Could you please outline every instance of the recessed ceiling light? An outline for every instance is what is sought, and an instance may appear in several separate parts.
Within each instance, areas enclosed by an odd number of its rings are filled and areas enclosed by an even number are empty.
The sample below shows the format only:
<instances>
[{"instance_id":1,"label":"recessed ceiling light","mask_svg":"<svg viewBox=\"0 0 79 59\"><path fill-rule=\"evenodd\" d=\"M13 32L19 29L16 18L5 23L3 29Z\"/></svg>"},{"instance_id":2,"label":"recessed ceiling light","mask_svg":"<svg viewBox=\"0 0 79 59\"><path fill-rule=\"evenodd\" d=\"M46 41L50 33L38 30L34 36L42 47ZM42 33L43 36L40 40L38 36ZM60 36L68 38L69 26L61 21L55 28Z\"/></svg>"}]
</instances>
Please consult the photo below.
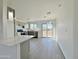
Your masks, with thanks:
<instances>
[{"instance_id":1,"label":"recessed ceiling light","mask_svg":"<svg viewBox=\"0 0 79 59\"><path fill-rule=\"evenodd\" d=\"M48 10L47 15L52 13L49 11Z\"/></svg>"},{"instance_id":2,"label":"recessed ceiling light","mask_svg":"<svg viewBox=\"0 0 79 59\"><path fill-rule=\"evenodd\" d=\"M58 6L61 7L63 5L59 4Z\"/></svg>"}]
</instances>

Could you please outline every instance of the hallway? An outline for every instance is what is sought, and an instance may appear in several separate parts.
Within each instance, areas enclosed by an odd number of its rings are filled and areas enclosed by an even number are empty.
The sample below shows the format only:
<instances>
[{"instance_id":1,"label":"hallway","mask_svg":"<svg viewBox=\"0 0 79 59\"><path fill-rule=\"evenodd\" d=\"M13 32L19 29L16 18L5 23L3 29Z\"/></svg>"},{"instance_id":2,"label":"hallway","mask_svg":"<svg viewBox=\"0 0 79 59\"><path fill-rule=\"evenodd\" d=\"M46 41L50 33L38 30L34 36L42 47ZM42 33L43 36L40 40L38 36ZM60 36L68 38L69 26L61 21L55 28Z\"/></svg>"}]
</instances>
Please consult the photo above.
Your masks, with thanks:
<instances>
[{"instance_id":1,"label":"hallway","mask_svg":"<svg viewBox=\"0 0 79 59\"><path fill-rule=\"evenodd\" d=\"M60 49L55 41L50 38L41 38L37 39L32 39L30 42L30 59L65 59Z\"/></svg>"}]
</instances>

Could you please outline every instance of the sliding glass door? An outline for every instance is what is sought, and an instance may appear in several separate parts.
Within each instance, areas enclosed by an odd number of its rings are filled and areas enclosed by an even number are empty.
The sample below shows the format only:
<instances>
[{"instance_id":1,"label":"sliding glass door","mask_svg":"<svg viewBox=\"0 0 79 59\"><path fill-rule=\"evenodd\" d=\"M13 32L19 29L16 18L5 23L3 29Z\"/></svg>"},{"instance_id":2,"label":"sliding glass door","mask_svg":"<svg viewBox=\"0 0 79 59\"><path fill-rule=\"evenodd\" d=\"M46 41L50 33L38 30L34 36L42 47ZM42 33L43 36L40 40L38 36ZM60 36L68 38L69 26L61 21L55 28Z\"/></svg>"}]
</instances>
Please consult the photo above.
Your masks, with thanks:
<instances>
[{"instance_id":1,"label":"sliding glass door","mask_svg":"<svg viewBox=\"0 0 79 59\"><path fill-rule=\"evenodd\" d=\"M42 35L43 37L47 37L47 25L48 24L44 23L42 25Z\"/></svg>"},{"instance_id":2,"label":"sliding glass door","mask_svg":"<svg viewBox=\"0 0 79 59\"><path fill-rule=\"evenodd\" d=\"M35 22L30 22L25 25L26 27L25 26L26 30L29 30L38 31L39 37L51 37L56 38L56 30L55 32L56 28L56 22L54 21L46 21L42 22L37 22L39 23Z\"/></svg>"},{"instance_id":3,"label":"sliding glass door","mask_svg":"<svg viewBox=\"0 0 79 59\"><path fill-rule=\"evenodd\" d=\"M53 37L53 23L52 22L48 22L47 25L47 33L48 37Z\"/></svg>"},{"instance_id":4,"label":"sliding glass door","mask_svg":"<svg viewBox=\"0 0 79 59\"><path fill-rule=\"evenodd\" d=\"M48 22L46 23L42 23L42 37L53 37L53 26L52 22Z\"/></svg>"}]
</instances>

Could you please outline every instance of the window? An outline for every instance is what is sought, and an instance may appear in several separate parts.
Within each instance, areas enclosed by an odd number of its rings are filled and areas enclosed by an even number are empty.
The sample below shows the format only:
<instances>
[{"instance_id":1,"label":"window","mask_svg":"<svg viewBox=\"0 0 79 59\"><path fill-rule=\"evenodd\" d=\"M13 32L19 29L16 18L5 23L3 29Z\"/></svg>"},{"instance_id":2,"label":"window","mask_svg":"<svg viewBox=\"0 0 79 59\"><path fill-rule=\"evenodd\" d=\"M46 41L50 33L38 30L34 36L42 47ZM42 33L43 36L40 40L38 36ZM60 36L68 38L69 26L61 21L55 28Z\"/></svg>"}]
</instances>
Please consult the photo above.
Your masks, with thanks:
<instances>
[{"instance_id":1,"label":"window","mask_svg":"<svg viewBox=\"0 0 79 59\"><path fill-rule=\"evenodd\" d=\"M29 24L25 24L25 29L28 29L29 28Z\"/></svg>"},{"instance_id":2,"label":"window","mask_svg":"<svg viewBox=\"0 0 79 59\"><path fill-rule=\"evenodd\" d=\"M43 24L42 26L43 30L47 29L47 24Z\"/></svg>"},{"instance_id":3,"label":"window","mask_svg":"<svg viewBox=\"0 0 79 59\"><path fill-rule=\"evenodd\" d=\"M34 25L32 24L30 24L30 29L34 30L32 29L34 29Z\"/></svg>"},{"instance_id":4,"label":"window","mask_svg":"<svg viewBox=\"0 0 79 59\"><path fill-rule=\"evenodd\" d=\"M38 29L38 25L36 24L30 24L30 29L33 30L37 30Z\"/></svg>"}]
</instances>

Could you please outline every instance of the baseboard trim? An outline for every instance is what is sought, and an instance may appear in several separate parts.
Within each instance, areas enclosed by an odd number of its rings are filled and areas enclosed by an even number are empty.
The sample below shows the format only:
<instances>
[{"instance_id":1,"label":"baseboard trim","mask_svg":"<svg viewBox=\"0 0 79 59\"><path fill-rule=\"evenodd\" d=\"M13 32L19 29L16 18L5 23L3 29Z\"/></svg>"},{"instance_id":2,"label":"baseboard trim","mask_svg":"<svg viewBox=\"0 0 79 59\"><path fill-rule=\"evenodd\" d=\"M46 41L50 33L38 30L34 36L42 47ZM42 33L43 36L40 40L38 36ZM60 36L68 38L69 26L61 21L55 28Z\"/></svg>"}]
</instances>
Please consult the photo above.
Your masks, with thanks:
<instances>
[{"instance_id":1,"label":"baseboard trim","mask_svg":"<svg viewBox=\"0 0 79 59\"><path fill-rule=\"evenodd\" d=\"M61 46L57 41L58 48L59 48L61 52L64 57L64 59L66 59L65 55Z\"/></svg>"}]
</instances>

